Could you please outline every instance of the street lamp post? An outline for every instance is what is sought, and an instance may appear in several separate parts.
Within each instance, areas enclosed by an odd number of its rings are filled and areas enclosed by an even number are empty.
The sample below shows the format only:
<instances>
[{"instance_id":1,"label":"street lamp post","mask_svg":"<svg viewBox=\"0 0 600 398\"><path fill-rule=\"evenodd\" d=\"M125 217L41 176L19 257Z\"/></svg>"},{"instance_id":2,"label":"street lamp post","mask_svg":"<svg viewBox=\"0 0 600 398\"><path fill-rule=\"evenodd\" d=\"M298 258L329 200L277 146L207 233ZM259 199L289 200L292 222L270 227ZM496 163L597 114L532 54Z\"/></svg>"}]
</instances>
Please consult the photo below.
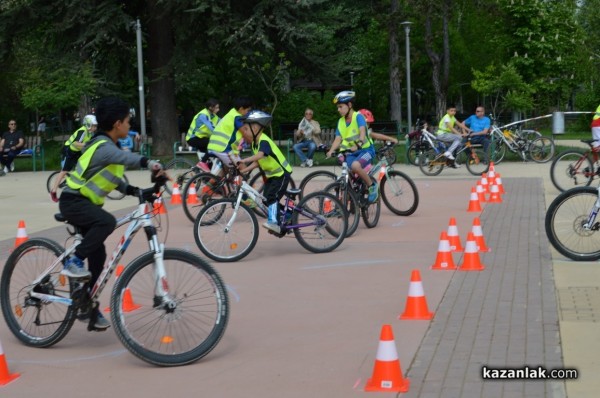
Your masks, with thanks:
<instances>
[{"instance_id":1,"label":"street lamp post","mask_svg":"<svg viewBox=\"0 0 600 398\"><path fill-rule=\"evenodd\" d=\"M411 86L410 63L410 26L412 22L406 21L399 24L404 26L405 33L406 47L406 79L407 101L407 119L408 125L407 132L409 132L412 127L411 108Z\"/></svg>"},{"instance_id":2,"label":"street lamp post","mask_svg":"<svg viewBox=\"0 0 600 398\"><path fill-rule=\"evenodd\" d=\"M355 72L354 71L350 71L350 84L352 89L353 89L353 85L354 75Z\"/></svg>"}]
</instances>

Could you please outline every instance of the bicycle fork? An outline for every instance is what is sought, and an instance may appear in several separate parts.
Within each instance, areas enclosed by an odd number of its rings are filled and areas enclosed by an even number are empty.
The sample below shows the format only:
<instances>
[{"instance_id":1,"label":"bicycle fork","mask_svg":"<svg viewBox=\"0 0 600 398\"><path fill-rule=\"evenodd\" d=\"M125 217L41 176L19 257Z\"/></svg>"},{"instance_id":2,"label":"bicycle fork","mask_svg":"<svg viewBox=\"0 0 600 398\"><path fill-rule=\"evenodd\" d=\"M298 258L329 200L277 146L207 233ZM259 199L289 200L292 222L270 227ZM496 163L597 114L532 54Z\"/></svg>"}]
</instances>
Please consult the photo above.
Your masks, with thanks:
<instances>
[{"instance_id":1,"label":"bicycle fork","mask_svg":"<svg viewBox=\"0 0 600 398\"><path fill-rule=\"evenodd\" d=\"M600 209L600 185L597 189L597 198L591 211L586 222L582 225L585 230L592 230L594 225L595 219Z\"/></svg>"}]
</instances>

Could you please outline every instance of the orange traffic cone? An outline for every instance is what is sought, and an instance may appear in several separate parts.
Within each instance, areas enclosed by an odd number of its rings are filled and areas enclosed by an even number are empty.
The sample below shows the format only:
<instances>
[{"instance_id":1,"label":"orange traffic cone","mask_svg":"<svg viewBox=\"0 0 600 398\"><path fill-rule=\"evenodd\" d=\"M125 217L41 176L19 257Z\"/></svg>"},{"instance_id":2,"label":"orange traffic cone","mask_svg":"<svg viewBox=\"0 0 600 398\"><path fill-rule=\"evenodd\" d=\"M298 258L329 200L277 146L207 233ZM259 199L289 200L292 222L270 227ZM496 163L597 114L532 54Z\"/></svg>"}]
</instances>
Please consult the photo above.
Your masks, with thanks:
<instances>
[{"instance_id":1,"label":"orange traffic cone","mask_svg":"<svg viewBox=\"0 0 600 398\"><path fill-rule=\"evenodd\" d=\"M496 175L495 171L492 169L488 169L487 177L488 181L488 184L492 184L495 181Z\"/></svg>"},{"instance_id":2,"label":"orange traffic cone","mask_svg":"<svg viewBox=\"0 0 600 398\"><path fill-rule=\"evenodd\" d=\"M441 233L436 259L434 265L431 266L431 269L444 270L455 270L456 266L453 260L450 248L450 245L447 234L445 231Z\"/></svg>"},{"instance_id":3,"label":"orange traffic cone","mask_svg":"<svg viewBox=\"0 0 600 398\"><path fill-rule=\"evenodd\" d=\"M331 199L327 198L325 198L323 204L323 209L324 213L330 213L332 210L332 203Z\"/></svg>"},{"instance_id":4,"label":"orange traffic cone","mask_svg":"<svg viewBox=\"0 0 600 398\"><path fill-rule=\"evenodd\" d=\"M495 183L491 185L490 196L488 200L489 203L502 203L502 200L499 191L498 187Z\"/></svg>"},{"instance_id":5,"label":"orange traffic cone","mask_svg":"<svg viewBox=\"0 0 600 398\"><path fill-rule=\"evenodd\" d=\"M153 212L156 214L166 214L167 212L162 199L162 196L160 196L154 201L154 205L153 203L154 208Z\"/></svg>"},{"instance_id":6,"label":"orange traffic cone","mask_svg":"<svg viewBox=\"0 0 600 398\"><path fill-rule=\"evenodd\" d=\"M495 166L493 161L491 161L488 169L488 173L490 171L495 172Z\"/></svg>"},{"instance_id":7,"label":"orange traffic cone","mask_svg":"<svg viewBox=\"0 0 600 398\"><path fill-rule=\"evenodd\" d=\"M186 199L186 203L189 204L199 204L199 200L198 200L196 188L196 184L195 183L190 185L190 190L189 188L188 194Z\"/></svg>"},{"instance_id":8,"label":"orange traffic cone","mask_svg":"<svg viewBox=\"0 0 600 398\"><path fill-rule=\"evenodd\" d=\"M472 232L474 236L479 253L480 252L489 252L492 250L486 245L485 240L482 232L482 228L481 226L479 217L475 217L474 222L473 220Z\"/></svg>"},{"instance_id":9,"label":"orange traffic cone","mask_svg":"<svg viewBox=\"0 0 600 398\"><path fill-rule=\"evenodd\" d=\"M366 383L364 390L368 392L408 392L409 388L409 380L403 378L400 363L397 352L391 325L383 325L382 329L372 376Z\"/></svg>"},{"instance_id":10,"label":"orange traffic cone","mask_svg":"<svg viewBox=\"0 0 600 398\"><path fill-rule=\"evenodd\" d=\"M463 262L458 269L461 271L480 271L485 269L485 267L480 261L476 242L473 233L469 231L468 235L463 258Z\"/></svg>"},{"instance_id":11,"label":"orange traffic cone","mask_svg":"<svg viewBox=\"0 0 600 398\"><path fill-rule=\"evenodd\" d=\"M482 183L478 182L476 187L476 191L478 196L478 199L480 203L485 203L486 201L486 194L485 190L481 184Z\"/></svg>"},{"instance_id":12,"label":"orange traffic cone","mask_svg":"<svg viewBox=\"0 0 600 398\"><path fill-rule=\"evenodd\" d=\"M182 200L180 190L179 192L179 187L177 183L174 183L173 185L173 189L171 197L170 204L176 205L177 204L182 204Z\"/></svg>"},{"instance_id":13,"label":"orange traffic cone","mask_svg":"<svg viewBox=\"0 0 600 398\"><path fill-rule=\"evenodd\" d=\"M489 191L489 184L486 173L482 173L482 176L480 182L485 192L488 193Z\"/></svg>"},{"instance_id":14,"label":"orange traffic cone","mask_svg":"<svg viewBox=\"0 0 600 398\"><path fill-rule=\"evenodd\" d=\"M457 227L455 218L451 216L450 220L447 233L451 251L454 252L462 252L463 250L460 240Z\"/></svg>"},{"instance_id":15,"label":"orange traffic cone","mask_svg":"<svg viewBox=\"0 0 600 398\"><path fill-rule=\"evenodd\" d=\"M25 222L21 219L18 224L18 228L14 246L15 248L22 244L23 243L28 240L28 238L25 227Z\"/></svg>"},{"instance_id":16,"label":"orange traffic cone","mask_svg":"<svg viewBox=\"0 0 600 398\"><path fill-rule=\"evenodd\" d=\"M19 373L10 374L6 360L1 342L0 343L0 385L5 385L21 376Z\"/></svg>"},{"instance_id":17,"label":"orange traffic cone","mask_svg":"<svg viewBox=\"0 0 600 398\"><path fill-rule=\"evenodd\" d=\"M427 320L432 319L434 312L429 312L419 270L412 270L410 285L404 313L399 316L399 319L404 320Z\"/></svg>"},{"instance_id":18,"label":"orange traffic cone","mask_svg":"<svg viewBox=\"0 0 600 398\"><path fill-rule=\"evenodd\" d=\"M501 176L498 172L496 175L496 177L495 182L498 187L500 195L501 194L505 194L505 191L503 187Z\"/></svg>"},{"instance_id":19,"label":"orange traffic cone","mask_svg":"<svg viewBox=\"0 0 600 398\"><path fill-rule=\"evenodd\" d=\"M124 267L122 264L118 264L115 270L115 279L116 279L120 276L124 269ZM109 306L104 309L105 312L110 312L110 308Z\"/></svg>"},{"instance_id":20,"label":"orange traffic cone","mask_svg":"<svg viewBox=\"0 0 600 398\"><path fill-rule=\"evenodd\" d=\"M481 212L482 210L475 187L472 187L471 191L469 204L468 207L467 212Z\"/></svg>"},{"instance_id":21,"label":"orange traffic cone","mask_svg":"<svg viewBox=\"0 0 600 398\"><path fill-rule=\"evenodd\" d=\"M129 288L125 288L123 295L123 297L122 308L124 312L130 312L135 310L141 308L141 305L137 304L134 303L131 292Z\"/></svg>"}]
</instances>

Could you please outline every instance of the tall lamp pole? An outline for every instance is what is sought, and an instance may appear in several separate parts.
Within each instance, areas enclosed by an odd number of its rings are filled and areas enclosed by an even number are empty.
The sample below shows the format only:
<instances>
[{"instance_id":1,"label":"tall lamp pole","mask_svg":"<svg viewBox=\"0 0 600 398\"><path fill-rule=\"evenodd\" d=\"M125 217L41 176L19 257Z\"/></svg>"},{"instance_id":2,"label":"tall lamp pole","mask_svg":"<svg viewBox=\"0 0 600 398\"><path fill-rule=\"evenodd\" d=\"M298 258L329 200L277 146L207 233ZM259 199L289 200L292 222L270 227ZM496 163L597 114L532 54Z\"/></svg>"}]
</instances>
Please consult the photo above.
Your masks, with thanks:
<instances>
[{"instance_id":1,"label":"tall lamp pole","mask_svg":"<svg viewBox=\"0 0 600 398\"><path fill-rule=\"evenodd\" d=\"M145 106L144 83L143 68L142 45L142 39L141 24L139 18L136 21L136 30L137 52L138 78L138 85L139 101L140 113L139 112L140 119L140 123L141 133L144 138L146 135L146 115Z\"/></svg>"},{"instance_id":2,"label":"tall lamp pole","mask_svg":"<svg viewBox=\"0 0 600 398\"><path fill-rule=\"evenodd\" d=\"M350 71L350 81L351 89L353 89L354 79L354 73L355 73L354 71Z\"/></svg>"},{"instance_id":3,"label":"tall lamp pole","mask_svg":"<svg viewBox=\"0 0 600 398\"><path fill-rule=\"evenodd\" d=\"M406 21L399 24L404 26L405 33L406 49L406 73L407 107L407 119L408 125L407 132L411 132L410 131L412 127L411 108L411 85L410 62L410 26L412 22Z\"/></svg>"}]
</instances>

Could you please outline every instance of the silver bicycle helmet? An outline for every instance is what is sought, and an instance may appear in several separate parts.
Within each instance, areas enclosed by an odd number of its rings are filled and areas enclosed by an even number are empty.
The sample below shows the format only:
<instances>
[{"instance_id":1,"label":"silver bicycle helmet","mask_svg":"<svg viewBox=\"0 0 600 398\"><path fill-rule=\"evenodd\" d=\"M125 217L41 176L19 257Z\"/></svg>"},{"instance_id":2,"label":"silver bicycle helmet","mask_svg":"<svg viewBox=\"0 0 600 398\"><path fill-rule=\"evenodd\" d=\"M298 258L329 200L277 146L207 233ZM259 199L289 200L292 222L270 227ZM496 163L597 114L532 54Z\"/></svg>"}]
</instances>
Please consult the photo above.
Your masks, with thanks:
<instances>
[{"instance_id":1,"label":"silver bicycle helmet","mask_svg":"<svg viewBox=\"0 0 600 398\"><path fill-rule=\"evenodd\" d=\"M89 114L85 116L83 120L83 126L88 129L92 127L94 125L98 125L98 123L95 115L91 114Z\"/></svg>"},{"instance_id":2,"label":"silver bicycle helmet","mask_svg":"<svg viewBox=\"0 0 600 398\"><path fill-rule=\"evenodd\" d=\"M252 110L242 117L242 121L247 124L251 123L255 123L259 124L263 127L269 126L273 118L270 114L263 111L257 110Z\"/></svg>"},{"instance_id":3,"label":"silver bicycle helmet","mask_svg":"<svg viewBox=\"0 0 600 398\"><path fill-rule=\"evenodd\" d=\"M333 102L335 104L341 103L342 104L348 103L354 101L355 96L355 92L353 91L341 91L334 97Z\"/></svg>"}]
</instances>

